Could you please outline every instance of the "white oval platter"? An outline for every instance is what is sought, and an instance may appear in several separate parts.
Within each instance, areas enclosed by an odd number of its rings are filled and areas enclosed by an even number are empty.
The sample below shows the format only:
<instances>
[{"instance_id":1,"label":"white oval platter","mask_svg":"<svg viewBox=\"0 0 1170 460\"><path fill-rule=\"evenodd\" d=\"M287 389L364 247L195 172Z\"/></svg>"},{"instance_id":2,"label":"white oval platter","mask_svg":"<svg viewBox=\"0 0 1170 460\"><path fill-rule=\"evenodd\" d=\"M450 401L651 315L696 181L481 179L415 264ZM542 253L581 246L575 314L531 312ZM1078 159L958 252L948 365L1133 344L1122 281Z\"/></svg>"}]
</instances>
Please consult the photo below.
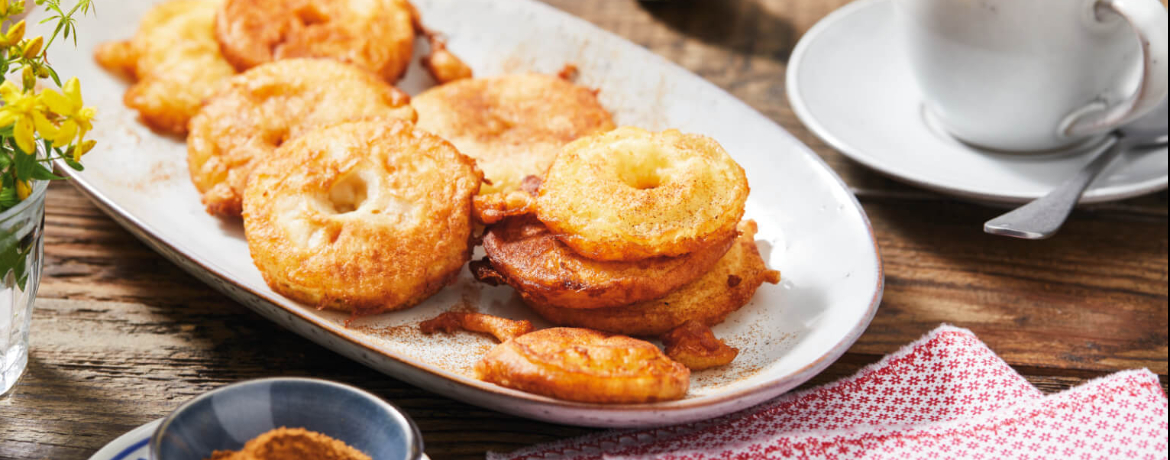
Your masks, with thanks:
<instances>
[{"instance_id":1,"label":"white oval platter","mask_svg":"<svg viewBox=\"0 0 1170 460\"><path fill-rule=\"evenodd\" d=\"M845 185L814 153L773 122L715 86L639 46L546 5L529 0L415 0L427 25L448 35L450 47L481 76L528 71L553 73L569 62L580 67L579 83L600 89L601 102L614 113L617 123L655 129L675 128L716 138L746 170L752 190L746 215L759 223L758 243L770 266L783 272L781 285L765 285L748 305L715 328L715 333L743 351L729 367L696 373L686 399L645 405L597 405L560 401L499 387L474 379L471 366L494 344L490 339L470 334L422 336L414 325L450 308L467 308L545 324L528 311L509 288L478 285L465 270L455 283L414 309L364 318L345 326L346 315L321 311L286 299L268 288L251 261L240 224L207 216L188 177L183 140L156 135L137 122L135 113L120 103L127 83L97 67L91 55L100 42L131 37L150 1L99 2L97 13L78 20L78 46L58 43L50 56L62 76L81 76L87 104L98 107L100 114L93 137L100 143L86 158L87 170L78 174L61 167L85 195L138 238L201 280L288 329L377 370L436 393L511 414L558 423L600 427L641 427L706 419L750 407L792 389L832 363L862 334L876 311L884 284L878 248L865 214ZM433 84L415 64L399 86L413 95ZM46 33L42 25L31 33Z\"/></svg>"}]
</instances>

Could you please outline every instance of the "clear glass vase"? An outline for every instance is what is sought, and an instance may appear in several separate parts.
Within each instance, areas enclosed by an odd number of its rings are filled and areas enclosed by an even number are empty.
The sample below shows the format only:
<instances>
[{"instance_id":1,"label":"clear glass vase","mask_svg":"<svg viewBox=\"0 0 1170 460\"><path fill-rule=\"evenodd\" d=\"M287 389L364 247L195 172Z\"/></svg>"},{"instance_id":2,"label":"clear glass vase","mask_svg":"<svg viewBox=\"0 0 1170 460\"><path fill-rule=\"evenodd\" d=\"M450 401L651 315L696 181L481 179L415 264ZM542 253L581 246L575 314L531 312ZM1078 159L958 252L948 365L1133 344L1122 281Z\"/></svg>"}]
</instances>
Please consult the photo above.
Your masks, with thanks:
<instances>
[{"instance_id":1,"label":"clear glass vase","mask_svg":"<svg viewBox=\"0 0 1170 460\"><path fill-rule=\"evenodd\" d=\"M27 367L29 344L29 328L33 305L42 272L45 197L48 181L37 181L33 186L31 195L16 206L0 213L0 284L0 397L8 393Z\"/></svg>"}]
</instances>

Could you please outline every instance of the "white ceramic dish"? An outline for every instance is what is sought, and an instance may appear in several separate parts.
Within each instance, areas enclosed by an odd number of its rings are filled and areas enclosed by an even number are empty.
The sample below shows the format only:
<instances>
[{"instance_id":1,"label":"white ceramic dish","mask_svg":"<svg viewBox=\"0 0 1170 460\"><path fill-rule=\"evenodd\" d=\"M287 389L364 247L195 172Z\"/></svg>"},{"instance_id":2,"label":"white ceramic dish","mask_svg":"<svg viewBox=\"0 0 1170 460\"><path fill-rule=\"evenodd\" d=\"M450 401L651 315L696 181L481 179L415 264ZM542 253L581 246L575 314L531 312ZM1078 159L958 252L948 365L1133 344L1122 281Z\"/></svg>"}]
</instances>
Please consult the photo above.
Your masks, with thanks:
<instances>
[{"instance_id":1,"label":"white ceramic dish","mask_svg":"<svg viewBox=\"0 0 1170 460\"><path fill-rule=\"evenodd\" d=\"M426 24L449 35L451 49L468 61L479 76L524 71L554 72L570 61L581 69L581 83L601 89L600 98L621 123L656 129L672 127L713 136L746 168L752 191L746 214L759 222L761 250L772 267L783 271L784 283L762 288L751 303L714 330L743 353L729 368L697 373L686 399L665 403L617 406L582 404L549 399L474 380L472 366L494 343L488 338L470 334L422 336L414 325L458 305L516 318L536 319L507 288L478 285L465 270L457 282L414 309L355 320L347 329L344 314L319 311L272 293L252 264L239 222L220 221L206 214L188 177L182 140L152 134L119 101L127 84L99 69L90 57L99 42L130 37L150 1L107 2L99 5L97 16L79 19L79 48L57 45L52 57L61 74L81 76L87 103L99 107L100 117L94 136L100 143L88 156L84 173L70 173L77 186L113 218L166 257L204 281L279 324L359 362L431 391L492 409L547 421L590 426L627 427L680 423L729 413L768 400L802 383L835 361L867 327L881 298L884 279L875 241L864 212L842 182L817 156L774 123L716 87L640 47L547 6L528 0L417 0ZM416 65L399 87L415 95L430 83Z\"/></svg>"},{"instance_id":2,"label":"white ceramic dish","mask_svg":"<svg viewBox=\"0 0 1170 460\"><path fill-rule=\"evenodd\" d=\"M88 460L147 460L149 456L149 442L152 435L163 419L157 419L136 428L111 441L91 456Z\"/></svg>"},{"instance_id":3,"label":"white ceramic dish","mask_svg":"<svg viewBox=\"0 0 1170 460\"><path fill-rule=\"evenodd\" d=\"M1035 154L1015 154L982 150L963 143L946 134L926 111L906 55L898 40L893 4L890 0L858 0L829 15L803 36L791 56L787 74L787 91L794 111L809 129L848 157L889 176L914 185L976 201L1004 203L1024 203L1044 195L1081 169L1099 152L1100 140L1066 150ZM1128 154L1117 159L1082 196L1081 204L1114 201L1162 190L1167 187L1167 148Z\"/></svg>"}]
</instances>

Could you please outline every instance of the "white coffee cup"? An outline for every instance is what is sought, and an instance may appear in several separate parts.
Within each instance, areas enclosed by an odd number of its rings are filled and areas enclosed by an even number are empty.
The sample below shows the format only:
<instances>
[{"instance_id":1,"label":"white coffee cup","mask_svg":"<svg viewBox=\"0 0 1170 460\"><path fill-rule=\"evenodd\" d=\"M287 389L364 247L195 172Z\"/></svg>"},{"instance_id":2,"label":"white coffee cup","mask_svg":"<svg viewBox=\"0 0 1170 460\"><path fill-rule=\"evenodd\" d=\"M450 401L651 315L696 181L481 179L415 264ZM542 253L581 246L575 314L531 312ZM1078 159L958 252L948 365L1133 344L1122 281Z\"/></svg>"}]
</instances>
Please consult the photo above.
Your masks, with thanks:
<instances>
[{"instance_id":1,"label":"white coffee cup","mask_svg":"<svg viewBox=\"0 0 1170 460\"><path fill-rule=\"evenodd\" d=\"M968 143L999 150L1032 151L1053 149L1074 144L1110 130L1150 112L1167 94L1167 11L1158 0L895 0L899 24L913 69L929 111L954 136Z\"/></svg>"}]
</instances>

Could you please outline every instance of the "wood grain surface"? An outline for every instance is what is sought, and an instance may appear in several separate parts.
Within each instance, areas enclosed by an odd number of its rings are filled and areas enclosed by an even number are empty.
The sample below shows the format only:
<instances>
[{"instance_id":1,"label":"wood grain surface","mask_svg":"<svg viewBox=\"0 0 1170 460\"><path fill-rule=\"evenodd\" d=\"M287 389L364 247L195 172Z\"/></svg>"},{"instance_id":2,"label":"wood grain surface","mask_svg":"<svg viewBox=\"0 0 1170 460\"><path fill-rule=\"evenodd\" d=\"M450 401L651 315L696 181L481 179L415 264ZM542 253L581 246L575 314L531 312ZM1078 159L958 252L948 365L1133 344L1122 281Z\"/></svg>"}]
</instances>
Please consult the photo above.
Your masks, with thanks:
<instances>
[{"instance_id":1,"label":"wood grain surface","mask_svg":"<svg viewBox=\"0 0 1170 460\"><path fill-rule=\"evenodd\" d=\"M728 90L808 143L855 189L873 223L885 262L887 286L884 300L871 327L843 358L807 385L815 385L843 377L910 342L943 322L969 328L1039 388L1052 393L1120 369L1148 367L1167 383L1167 193L1079 210L1057 238L1034 243L983 235L980 223L1001 212L901 185L866 170L833 151L801 125L786 102L783 79L787 58L800 35L846 0L745 0L637 2L633 0L548 0L553 5L645 46ZM64 182L50 188L46 222L46 267L32 324L32 353L28 372L12 395L0 400L0 459L82 460L124 431L164 415L185 400L218 386L244 379L277 375L325 377L367 388L404 408L421 426L429 454L433 459L481 458L487 450L505 451L590 431L524 420L452 401L365 368L278 327L200 283L134 239Z\"/></svg>"}]
</instances>

